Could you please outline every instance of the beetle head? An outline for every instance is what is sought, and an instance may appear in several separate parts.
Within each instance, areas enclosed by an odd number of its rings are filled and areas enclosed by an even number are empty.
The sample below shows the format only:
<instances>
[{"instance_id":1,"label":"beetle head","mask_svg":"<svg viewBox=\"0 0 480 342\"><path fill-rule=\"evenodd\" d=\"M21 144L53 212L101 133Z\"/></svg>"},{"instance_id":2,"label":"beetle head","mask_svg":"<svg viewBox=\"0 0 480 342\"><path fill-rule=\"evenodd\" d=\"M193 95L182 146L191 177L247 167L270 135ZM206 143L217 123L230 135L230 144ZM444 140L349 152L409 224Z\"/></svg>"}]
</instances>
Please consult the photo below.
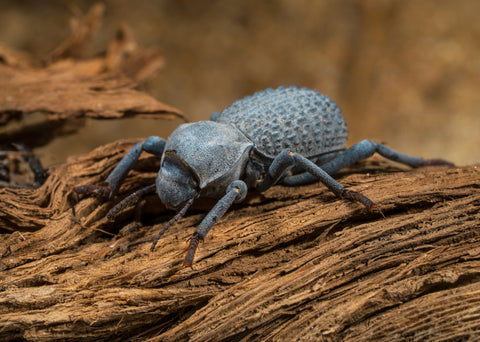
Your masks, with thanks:
<instances>
[{"instance_id":1,"label":"beetle head","mask_svg":"<svg viewBox=\"0 0 480 342\"><path fill-rule=\"evenodd\" d=\"M197 197L199 193L198 183L196 175L192 169L173 151L167 151L163 157L162 164L156 180L157 189L158 195L162 202L169 208L174 209L178 209L183 206L189 200Z\"/></svg>"}]
</instances>

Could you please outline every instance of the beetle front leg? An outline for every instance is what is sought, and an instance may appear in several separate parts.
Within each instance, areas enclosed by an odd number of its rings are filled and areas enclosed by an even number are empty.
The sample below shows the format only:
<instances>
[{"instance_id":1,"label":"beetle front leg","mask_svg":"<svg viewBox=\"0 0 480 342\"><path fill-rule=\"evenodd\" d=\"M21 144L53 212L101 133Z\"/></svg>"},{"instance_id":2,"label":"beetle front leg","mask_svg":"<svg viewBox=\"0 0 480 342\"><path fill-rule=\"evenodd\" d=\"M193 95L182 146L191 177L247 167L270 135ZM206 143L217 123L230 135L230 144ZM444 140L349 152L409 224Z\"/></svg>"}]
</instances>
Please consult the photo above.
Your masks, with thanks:
<instances>
[{"instance_id":1,"label":"beetle front leg","mask_svg":"<svg viewBox=\"0 0 480 342\"><path fill-rule=\"evenodd\" d=\"M287 169L292 166L299 166L304 169L307 173L312 175L315 179L320 181L337 196L362 203L367 209L371 210L375 203L363 195L354 191L345 189L344 186L331 177L326 171L305 157L295 152L287 150L284 150L276 157L270 166L267 174L262 182L258 184L256 188L260 191L264 191L278 182L284 174Z\"/></svg>"},{"instance_id":2,"label":"beetle front leg","mask_svg":"<svg viewBox=\"0 0 480 342\"><path fill-rule=\"evenodd\" d=\"M161 158L166 141L159 137L151 136L144 142L137 143L122 159L108 177L105 182L108 186L90 185L86 185L75 187L73 190L76 202L78 202L78 195L83 194L111 199L115 196L128 173L133 168L143 150Z\"/></svg>"},{"instance_id":3,"label":"beetle front leg","mask_svg":"<svg viewBox=\"0 0 480 342\"><path fill-rule=\"evenodd\" d=\"M194 256L200 241L203 241L209 231L218 220L222 218L230 206L235 202L241 202L245 197L247 193L247 186L242 180L238 180L231 183L227 188L227 192L216 204L204 218L190 239L190 245L186 256L183 265L191 267L193 263Z\"/></svg>"}]
</instances>

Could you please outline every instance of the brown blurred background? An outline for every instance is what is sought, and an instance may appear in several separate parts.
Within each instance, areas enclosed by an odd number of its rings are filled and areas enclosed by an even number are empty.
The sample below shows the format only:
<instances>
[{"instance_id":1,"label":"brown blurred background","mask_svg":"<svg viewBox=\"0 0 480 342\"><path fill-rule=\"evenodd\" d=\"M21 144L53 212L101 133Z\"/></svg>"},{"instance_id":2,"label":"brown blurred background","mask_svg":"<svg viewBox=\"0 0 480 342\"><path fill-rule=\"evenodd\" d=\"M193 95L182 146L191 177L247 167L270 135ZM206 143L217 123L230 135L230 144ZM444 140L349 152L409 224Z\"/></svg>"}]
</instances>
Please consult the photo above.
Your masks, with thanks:
<instances>
[{"instance_id":1,"label":"brown blurred background","mask_svg":"<svg viewBox=\"0 0 480 342\"><path fill-rule=\"evenodd\" d=\"M334 99L343 110L349 124L350 136L349 145L366 138L385 143L402 152L427 157L442 157L459 164L479 163L480 159L480 57L480 0L342 0L289 0L269 1L247 0L198 0L147 0L143 1L107 0L103 26L93 40L91 55L102 53L120 23L129 25L140 47L161 46L167 63L162 72L143 88L158 99L183 111L193 121L208 119L211 112L221 110L235 100L260 89L285 85L296 85L314 88ZM69 20L75 13L84 12L96 1L44 1L0 1L0 41L18 49L26 50L42 56L50 52L70 34ZM90 121L82 131L74 136L59 139L38 151L40 158L48 165L60 164L67 156L86 152L99 145L125 137L167 136L181 121L152 121L141 118L117 121Z\"/></svg>"}]
</instances>

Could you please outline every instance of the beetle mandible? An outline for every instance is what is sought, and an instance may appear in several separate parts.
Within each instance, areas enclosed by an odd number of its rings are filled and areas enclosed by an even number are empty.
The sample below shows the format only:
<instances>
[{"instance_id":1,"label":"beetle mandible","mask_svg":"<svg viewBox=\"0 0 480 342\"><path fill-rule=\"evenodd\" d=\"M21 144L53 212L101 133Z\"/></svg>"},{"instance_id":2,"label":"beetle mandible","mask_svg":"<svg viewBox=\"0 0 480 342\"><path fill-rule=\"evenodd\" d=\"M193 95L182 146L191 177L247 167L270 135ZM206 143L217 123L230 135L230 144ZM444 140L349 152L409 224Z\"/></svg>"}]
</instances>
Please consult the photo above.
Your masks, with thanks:
<instances>
[{"instance_id":1,"label":"beetle mandible","mask_svg":"<svg viewBox=\"0 0 480 342\"><path fill-rule=\"evenodd\" d=\"M84 194L113 198L130 169L134 166L143 150L161 158L160 167L155 184L138 191L121 202L109 212L109 216L115 214L132 198L155 189L160 199L168 208L179 211L160 231L151 247L151 251L167 228L184 215L195 199L202 197L217 198L217 202L204 218L191 237L184 265L191 266L199 243L234 202L242 202L250 188L263 191L278 183L293 186L320 181L338 197L360 202L370 211L375 203L360 193L346 189L330 175L360 160L365 159L377 152L384 157L413 167L429 165L454 165L442 159L426 159L405 155L378 143L364 140L347 149L346 144L348 132L346 122L338 106L328 97L310 89L291 86L261 91L237 101L222 111L213 113L209 121L182 124L171 134L167 141L159 137L153 136L137 144L127 153L105 181L106 186L86 185L74 188L75 195Z\"/></svg>"}]
</instances>

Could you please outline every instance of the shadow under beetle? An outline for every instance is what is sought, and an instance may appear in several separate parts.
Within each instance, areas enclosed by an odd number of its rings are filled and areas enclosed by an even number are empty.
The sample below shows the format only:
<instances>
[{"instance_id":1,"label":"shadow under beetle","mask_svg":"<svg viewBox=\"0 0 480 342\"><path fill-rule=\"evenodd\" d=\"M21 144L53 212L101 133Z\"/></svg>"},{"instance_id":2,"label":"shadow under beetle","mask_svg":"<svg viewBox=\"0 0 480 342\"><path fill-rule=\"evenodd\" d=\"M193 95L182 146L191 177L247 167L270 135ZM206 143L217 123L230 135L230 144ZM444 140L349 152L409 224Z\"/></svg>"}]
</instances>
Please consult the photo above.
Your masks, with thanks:
<instances>
[{"instance_id":1,"label":"shadow under beetle","mask_svg":"<svg viewBox=\"0 0 480 342\"><path fill-rule=\"evenodd\" d=\"M202 197L218 198L218 202L204 218L190 239L190 245L184 262L184 266L191 266L199 243L234 202L241 202L245 197L249 188L263 191L278 183L293 186L320 181L337 196L362 203L369 211L375 203L361 194L347 189L331 177L332 174L360 160L367 158L376 152L389 159L414 167L429 165L453 165L441 159L426 159L404 155L378 143L364 140L347 149L346 144L348 131L345 120L338 106L329 98L313 90L293 86L260 91L235 102L224 110L213 114L209 121L181 124L170 136L167 141L159 137L153 136L135 145L123 158L106 180L107 186L87 185L74 188L75 197L81 194L113 198L129 171L134 166L143 150L162 158L155 184L140 190L129 196L112 209L108 215L113 216L133 198L155 190L166 207L179 211L160 231L151 247L152 251L165 230L184 215L195 199Z\"/></svg>"}]
</instances>

